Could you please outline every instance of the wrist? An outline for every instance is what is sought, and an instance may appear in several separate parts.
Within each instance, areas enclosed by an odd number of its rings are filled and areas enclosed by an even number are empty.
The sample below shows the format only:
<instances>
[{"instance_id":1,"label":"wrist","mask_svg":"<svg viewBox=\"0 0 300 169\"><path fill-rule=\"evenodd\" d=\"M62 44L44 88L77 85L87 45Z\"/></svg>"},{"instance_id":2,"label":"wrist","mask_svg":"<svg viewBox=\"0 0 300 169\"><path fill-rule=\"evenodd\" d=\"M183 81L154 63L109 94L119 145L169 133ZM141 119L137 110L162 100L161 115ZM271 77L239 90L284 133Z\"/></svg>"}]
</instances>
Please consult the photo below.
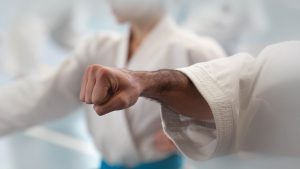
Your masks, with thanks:
<instances>
[{"instance_id":1,"label":"wrist","mask_svg":"<svg viewBox=\"0 0 300 169\"><path fill-rule=\"evenodd\" d=\"M161 102L163 102L163 98L169 95L173 95L174 91L175 92L181 91L188 87L190 81L189 80L184 74L179 71L173 70L158 70L160 71L146 72L132 72L132 74L136 82L137 82L140 93L140 96L149 98L157 100Z\"/></svg>"},{"instance_id":2,"label":"wrist","mask_svg":"<svg viewBox=\"0 0 300 169\"><path fill-rule=\"evenodd\" d=\"M133 78L136 84L136 87L139 92L140 97L141 96L145 96L146 92L147 94L148 92L151 87L150 82L151 84L151 80L150 79L152 75L152 72L140 71L133 71L132 70L131 75Z\"/></svg>"}]
</instances>

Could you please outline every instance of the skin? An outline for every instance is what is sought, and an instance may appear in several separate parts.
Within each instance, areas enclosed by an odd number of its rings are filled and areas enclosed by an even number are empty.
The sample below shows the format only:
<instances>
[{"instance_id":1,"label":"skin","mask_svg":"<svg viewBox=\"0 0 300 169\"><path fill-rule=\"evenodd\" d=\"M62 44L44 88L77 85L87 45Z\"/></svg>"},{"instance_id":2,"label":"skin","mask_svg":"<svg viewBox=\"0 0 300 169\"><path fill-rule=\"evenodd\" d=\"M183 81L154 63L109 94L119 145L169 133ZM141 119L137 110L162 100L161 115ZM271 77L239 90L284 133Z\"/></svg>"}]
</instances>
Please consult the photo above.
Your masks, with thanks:
<instances>
[{"instance_id":1,"label":"skin","mask_svg":"<svg viewBox=\"0 0 300 169\"><path fill-rule=\"evenodd\" d=\"M120 7L120 2L115 0L110 0L109 3L110 3L111 9L116 19L119 23L120 24L129 24L130 26L130 33L128 56L127 61L129 62L142 43L149 33L153 30L165 13L165 12L162 5L158 3L155 3L151 5L153 6L149 6L145 12L139 12L139 14L136 14L131 11L133 9L127 9L124 7ZM144 8L137 5L135 8ZM134 6L134 4L131 5Z\"/></svg>"},{"instance_id":2,"label":"skin","mask_svg":"<svg viewBox=\"0 0 300 169\"><path fill-rule=\"evenodd\" d=\"M199 120L213 120L212 112L208 104L187 76L178 71L172 70L162 70L150 72L141 72L118 69L97 65L92 65L87 68L83 79L80 96L80 100L85 103L94 105L94 110L101 116L114 111L128 108L136 103L139 97L145 97L157 101L175 112Z\"/></svg>"}]
</instances>

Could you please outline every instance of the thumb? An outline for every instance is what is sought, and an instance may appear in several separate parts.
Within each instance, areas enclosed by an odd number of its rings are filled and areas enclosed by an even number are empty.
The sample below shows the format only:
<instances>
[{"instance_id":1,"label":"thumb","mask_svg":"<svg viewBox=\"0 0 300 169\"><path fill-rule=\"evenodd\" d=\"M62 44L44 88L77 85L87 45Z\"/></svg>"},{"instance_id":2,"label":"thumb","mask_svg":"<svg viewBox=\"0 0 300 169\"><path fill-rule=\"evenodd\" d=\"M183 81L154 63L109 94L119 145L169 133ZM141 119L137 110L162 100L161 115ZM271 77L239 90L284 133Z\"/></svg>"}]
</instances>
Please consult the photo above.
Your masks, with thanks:
<instances>
[{"instance_id":1,"label":"thumb","mask_svg":"<svg viewBox=\"0 0 300 169\"><path fill-rule=\"evenodd\" d=\"M125 93L121 93L111 98L109 101L102 105L94 105L94 109L99 116L100 116L104 115L113 111L119 110L127 108L131 105L129 100L128 97L126 97Z\"/></svg>"}]
</instances>

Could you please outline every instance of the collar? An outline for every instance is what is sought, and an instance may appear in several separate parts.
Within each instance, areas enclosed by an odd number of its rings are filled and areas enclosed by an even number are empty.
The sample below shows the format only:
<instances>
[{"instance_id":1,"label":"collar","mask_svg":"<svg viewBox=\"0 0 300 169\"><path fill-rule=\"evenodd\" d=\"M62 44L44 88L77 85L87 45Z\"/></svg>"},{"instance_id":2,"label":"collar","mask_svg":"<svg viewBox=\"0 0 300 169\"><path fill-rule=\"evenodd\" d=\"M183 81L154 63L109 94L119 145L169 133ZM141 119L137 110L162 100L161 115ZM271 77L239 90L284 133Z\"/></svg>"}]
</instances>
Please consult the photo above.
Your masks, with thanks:
<instances>
[{"instance_id":1,"label":"collar","mask_svg":"<svg viewBox=\"0 0 300 169\"><path fill-rule=\"evenodd\" d=\"M118 55L117 67L122 68L123 68L129 65L132 61L137 59L140 57L144 56L143 54L151 51L161 44L165 42L175 29L176 25L172 18L166 14L159 22L151 32L145 38L140 46L137 50L132 58L128 64L127 62L128 50L130 34L130 30L127 30L124 36L123 37L119 48ZM140 52L142 51L143 53Z\"/></svg>"}]
</instances>

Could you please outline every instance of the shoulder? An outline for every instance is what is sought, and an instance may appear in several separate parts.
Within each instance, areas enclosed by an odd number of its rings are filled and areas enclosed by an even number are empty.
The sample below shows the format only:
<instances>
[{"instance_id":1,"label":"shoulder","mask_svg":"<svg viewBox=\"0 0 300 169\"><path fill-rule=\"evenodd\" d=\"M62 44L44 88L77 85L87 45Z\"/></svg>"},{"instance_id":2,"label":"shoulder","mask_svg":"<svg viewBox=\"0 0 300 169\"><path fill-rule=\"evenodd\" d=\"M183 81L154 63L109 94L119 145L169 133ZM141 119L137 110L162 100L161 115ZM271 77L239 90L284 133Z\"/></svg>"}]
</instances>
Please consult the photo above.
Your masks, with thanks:
<instances>
[{"instance_id":1,"label":"shoulder","mask_svg":"<svg viewBox=\"0 0 300 169\"><path fill-rule=\"evenodd\" d=\"M179 28L175 30L176 36L173 36L172 40L171 41L172 46L178 48L182 48L186 51L192 55L196 55L196 57L201 57L207 59L212 59L221 57L225 57L225 53L222 47L213 39L209 37L200 36L188 30Z\"/></svg>"},{"instance_id":2,"label":"shoulder","mask_svg":"<svg viewBox=\"0 0 300 169\"><path fill-rule=\"evenodd\" d=\"M86 63L93 62L99 60L103 57L107 56L108 55L114 55L115 50L119 45L121 41L121 34L114 32L103 32L99 33L93 33L85 36L78 45L73 53L74 56L81 62L88 62Z\"/></svg>"},{"instance_id":3,"label":"shoulder","mask_svg":"<svg viewBox=\"0 0 300 169\"><path fill-rule=\"evenodd\" d=\"M88 53L97 53L101 51L101 53L108 50L115 49L116 46L118 46L121 40L121 34L114 32L100 32L102 33L97 33L91 34L85 37L85 38L83 41L82 47L83 46L84 46Z\"/></svg>"}]
</instances>

